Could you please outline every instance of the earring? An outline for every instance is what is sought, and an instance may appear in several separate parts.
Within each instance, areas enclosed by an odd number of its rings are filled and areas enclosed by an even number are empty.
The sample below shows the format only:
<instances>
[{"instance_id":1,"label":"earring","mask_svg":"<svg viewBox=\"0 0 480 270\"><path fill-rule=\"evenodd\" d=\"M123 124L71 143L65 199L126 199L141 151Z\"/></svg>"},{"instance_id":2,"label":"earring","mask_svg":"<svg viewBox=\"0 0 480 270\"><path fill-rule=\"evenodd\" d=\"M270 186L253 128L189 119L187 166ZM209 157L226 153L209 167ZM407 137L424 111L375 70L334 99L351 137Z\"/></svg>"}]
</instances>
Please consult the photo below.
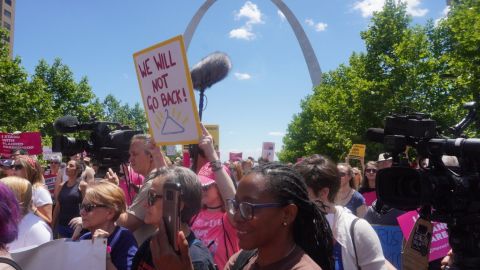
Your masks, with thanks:
<instances>
[{"instance_id":1,"label":"earring","mask_svg":"<svg viewBox=\"0 0 480 270\"><path fill-rule=\"evenodd\" d=\"M287 226L287 222L285 221L281 224L283 224L283 226Z\"/></svg>"}]
</instances>

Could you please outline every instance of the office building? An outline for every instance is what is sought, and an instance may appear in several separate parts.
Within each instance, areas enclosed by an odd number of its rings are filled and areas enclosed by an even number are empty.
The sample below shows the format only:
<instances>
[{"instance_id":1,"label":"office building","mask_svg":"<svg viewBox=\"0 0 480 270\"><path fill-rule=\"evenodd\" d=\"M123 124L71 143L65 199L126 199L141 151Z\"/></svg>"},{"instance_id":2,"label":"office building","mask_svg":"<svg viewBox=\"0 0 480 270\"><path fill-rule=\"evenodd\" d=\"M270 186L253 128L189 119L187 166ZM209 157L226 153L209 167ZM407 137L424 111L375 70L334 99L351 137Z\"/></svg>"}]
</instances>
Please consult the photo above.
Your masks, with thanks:
<instances>
[{"instance_id":1,"label":"office building","mask_svg":"<svg viewBox=\"0 0 480 270\"><path fill-rule=\"evenodd\" d=\"M12 58L13 52L14 36L14 32L15 10L15 0L0 0L0 21L1 23L0 27L5 28L9 33L9 37L7 41L9 44L10 51L10 55Z\"/></svg>"}]
</instances>

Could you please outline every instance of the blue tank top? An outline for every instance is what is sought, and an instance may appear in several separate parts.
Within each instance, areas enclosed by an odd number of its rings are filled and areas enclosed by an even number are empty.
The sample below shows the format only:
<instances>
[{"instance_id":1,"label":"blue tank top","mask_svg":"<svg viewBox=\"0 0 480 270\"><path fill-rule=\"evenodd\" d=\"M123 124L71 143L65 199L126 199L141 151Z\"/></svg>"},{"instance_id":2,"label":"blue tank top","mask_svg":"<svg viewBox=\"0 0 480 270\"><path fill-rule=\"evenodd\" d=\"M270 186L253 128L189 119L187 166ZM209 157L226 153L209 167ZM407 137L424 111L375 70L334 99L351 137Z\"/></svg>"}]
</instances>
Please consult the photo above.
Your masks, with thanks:
<instances>
[{"instance_id":1,"label":"blue tank top","mask_svg":"<svg viewBox=\"0 0 480 270\"><path fill-rule=\"evenodd\" d=\"M60 203L59 224L64 226L68 226L68 224L72 218L80 216L79 205L82 201L82 195L79 189L79 180L72 187L68 187L66 181L59 194L58 199Z\"/></svg>"},{"instance_id":2,"label":"blue tank top","mask_svg":"<svg viewBox=\"0 0 480 270\"><path fill-rule=\"evenodd\" d=\"M357 208L364 204L365 204L365 200L363 196L357 191L354 191L354 192L350 200L344 207L348 208L354 215L357 215Z\"/></svg>"}]
</instances>

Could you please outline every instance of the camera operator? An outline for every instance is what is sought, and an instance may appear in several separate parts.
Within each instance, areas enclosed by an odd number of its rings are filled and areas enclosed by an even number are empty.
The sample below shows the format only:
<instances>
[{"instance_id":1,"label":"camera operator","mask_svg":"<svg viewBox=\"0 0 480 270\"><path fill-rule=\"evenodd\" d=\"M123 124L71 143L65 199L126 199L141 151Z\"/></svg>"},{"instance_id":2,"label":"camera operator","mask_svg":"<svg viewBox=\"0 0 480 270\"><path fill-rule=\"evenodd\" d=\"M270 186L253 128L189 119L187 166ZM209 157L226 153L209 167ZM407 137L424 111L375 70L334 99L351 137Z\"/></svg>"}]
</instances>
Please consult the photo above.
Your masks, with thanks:
<instances>
[{"instance_id":1,"label":"camera operator","mask_svg":"<svg viewBox=\"0 0 480 270\"><path fill-rule=\"evenodd\" d=\"M145 207L146 203L148 190L151 188L152 180L151 176L156 168L165 167L166 164L160 149L148 134L138 134L133 136L130 144L129 151L130 156L129 159L130 164L134 171L145 177L145 180L139 191L126 213L121 214L117 221L118 225L128 228L129 230L133 232L138 244L143 243L148 237L154 233L155 227L144 223L146 211ZM111 171L106 175L112 177L116 177L116 175L112 175Z\"/></svg>"}]
</instances>

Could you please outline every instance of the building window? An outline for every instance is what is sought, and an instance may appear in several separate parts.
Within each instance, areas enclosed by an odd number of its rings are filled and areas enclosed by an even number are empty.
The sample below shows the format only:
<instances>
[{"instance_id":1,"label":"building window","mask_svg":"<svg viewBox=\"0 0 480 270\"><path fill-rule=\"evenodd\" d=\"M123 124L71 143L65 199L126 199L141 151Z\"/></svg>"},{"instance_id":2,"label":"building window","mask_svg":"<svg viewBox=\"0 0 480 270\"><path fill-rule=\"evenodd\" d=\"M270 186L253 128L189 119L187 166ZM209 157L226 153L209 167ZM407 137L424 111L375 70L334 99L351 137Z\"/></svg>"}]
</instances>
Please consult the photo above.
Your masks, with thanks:
<instances>
[{"instance_id":1,"label":"building window","mask_svg":"<svg viewBox=\"0 0 480 270\"><path fill-rule=\"evenodd\" d=\"M7 5L12 6L12 1L10 0L5 0L5 2Z\"/></svg>"},{"instance_id":2,"label":"building window","mask_svg":"<svg viewBox=\"0 0 480 270\"><path fill-rule=\"evenodd\" d=\"M4 11L4 15L8 18L11 18L11 12L5 9Z\"/></svg>"},{"instance_id":3,"label":"building window","mask_svg":"<svg viewBox=\"0 0 480 270\"><path fill-rule=\"evenodd\" d=\"M4 21L3 25L6 29L11 30L11 25L9 23L5 22Z\"/></svg>"}]
</instances>

